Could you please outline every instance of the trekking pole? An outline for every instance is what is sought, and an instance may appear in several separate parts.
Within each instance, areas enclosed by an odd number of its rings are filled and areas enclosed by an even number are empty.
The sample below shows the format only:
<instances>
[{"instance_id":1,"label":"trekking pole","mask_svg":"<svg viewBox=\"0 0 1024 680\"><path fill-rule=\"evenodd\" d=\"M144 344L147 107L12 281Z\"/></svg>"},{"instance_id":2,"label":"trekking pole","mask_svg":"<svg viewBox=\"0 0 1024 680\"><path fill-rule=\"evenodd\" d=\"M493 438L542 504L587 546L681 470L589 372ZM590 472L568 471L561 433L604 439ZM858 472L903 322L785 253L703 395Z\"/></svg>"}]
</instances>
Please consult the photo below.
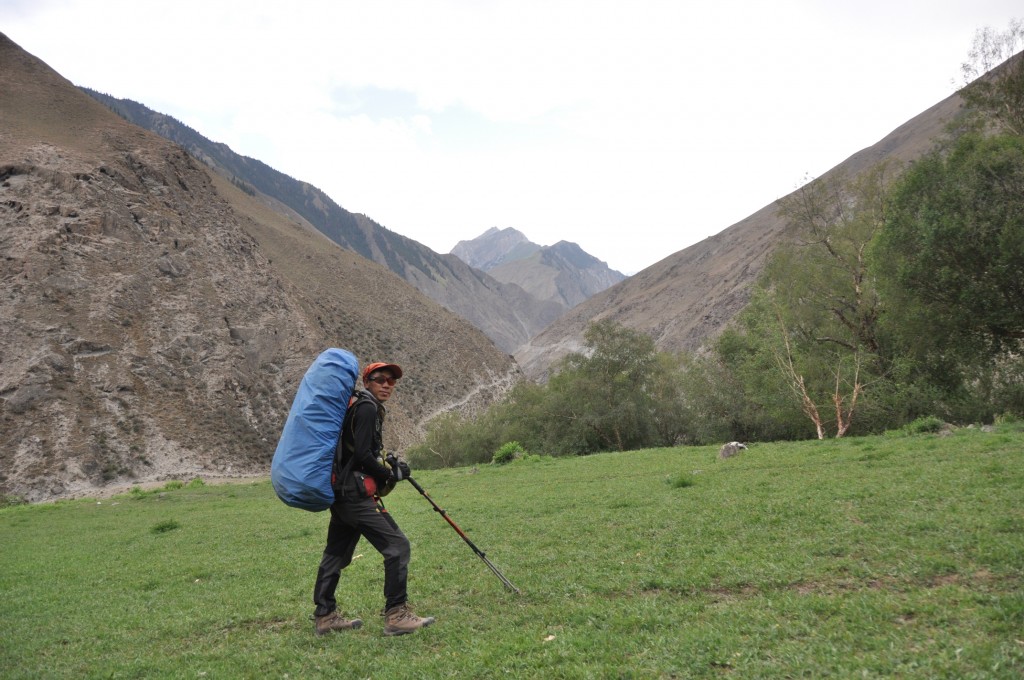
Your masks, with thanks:
<instances>
[{"instance_id":1,"label":"trekking pole","mask_svg":"<svg viewBox=\"0 0 1024 680\"><path fill-rule=\"evenodd\" d=\"M412 477L406 478L420 494L432 505L434 510L442 516L500 580L504 586L517 594L521 594L521 591L508 580L495 566L486 556L468 537L454 521L447 515L446 511L441 508Z\"/></svg>"}]
</instances>

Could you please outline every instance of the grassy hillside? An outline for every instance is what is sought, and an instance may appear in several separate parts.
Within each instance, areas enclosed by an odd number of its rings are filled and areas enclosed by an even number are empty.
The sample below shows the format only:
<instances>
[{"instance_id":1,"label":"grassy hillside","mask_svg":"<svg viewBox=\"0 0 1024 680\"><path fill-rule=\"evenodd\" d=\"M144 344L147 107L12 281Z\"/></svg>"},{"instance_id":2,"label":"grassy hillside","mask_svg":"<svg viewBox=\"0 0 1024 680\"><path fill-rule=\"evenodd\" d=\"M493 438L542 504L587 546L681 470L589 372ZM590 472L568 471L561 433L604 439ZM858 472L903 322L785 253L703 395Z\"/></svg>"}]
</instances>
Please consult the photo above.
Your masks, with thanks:
<instances>
[{"instance_id":1,"label":"grassy hillside","mask_svg":"<svg viewBox=\"0 0 1024 680\"><path fill-rule=\"evenodd\" d=\"M326 516L287 508L275 498L268 483L182 488L0 510L0 667L7 678L72 677L547 677L840 677L1019 678L1024 667L1024 431L1005 425L993 433L964 428L951 434L756 445L737 458L719 461L713 448L662 449L570 459L522 460L503 467L425 471L416 478L523 594L509 593L434 510L407 484L387 498L388 506L413 541L410 590L416 611L439 618L437 624L406 638L381 636L382 561L365 541L338 589L343 609L367 622L363 629L317 639L311 632L311 587L325 533Z\"/></svg>"}]
</instances>

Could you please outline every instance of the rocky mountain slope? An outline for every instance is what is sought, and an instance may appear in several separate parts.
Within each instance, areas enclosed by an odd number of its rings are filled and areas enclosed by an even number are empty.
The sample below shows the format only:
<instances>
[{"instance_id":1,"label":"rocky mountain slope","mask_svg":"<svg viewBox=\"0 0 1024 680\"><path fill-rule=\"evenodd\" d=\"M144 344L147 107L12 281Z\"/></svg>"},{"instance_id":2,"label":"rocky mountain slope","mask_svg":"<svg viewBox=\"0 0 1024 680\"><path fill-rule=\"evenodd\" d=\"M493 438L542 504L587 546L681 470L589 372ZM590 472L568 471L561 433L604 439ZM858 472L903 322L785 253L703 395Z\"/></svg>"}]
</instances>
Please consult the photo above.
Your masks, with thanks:
<instances>
[{"instance_id":1,"label":"rocky mountain slope","mask_svg":"<svg viewBox=\"0 0 1024 680\"><path fill-rule=\"evenodd\" d=\"M336 243L386 267L432 299L479 328L509 354L546 326L565 310L559 305L536 299L521 287L495 279L451 255L442 255L415 241L389 230L365 216L347 211L316 187L288 176L257 160L237 154L226 145L214 142L172 117L153 111L141 104L85 89L87 93L128 120L179 144L205 164L251 195L259 197L269 205L322 232Z\"/></svg>"},{"instance_id":2,"label":"rocky mountain slope","mask_svg":"<svg viewBox=\"0 0 1024 680\"><path fill-rule=\"evenodd\" d=\"M590 321L608 319L650 334L661 350L696 350L717 336L747 301L750 287L762 270L767 256L784 235L786 225L774 202L717 234L672 255L580 304L518 350L514 355L527 376L536 380L544 379L552 363L569 353L583 349L583 332ZM906 162L918 157L931 148L961 107L959 95L953 95L905 123L874 145L853 155L826 174L842 172L851 177L884 159Z\"/></svg>"},{"instance_id":3,"label":"rocky mountain slope","mask_svg":"<svg viewBox=\"0 0 1024 680\"><path fill-rule=\"evenodd\" d=\"M520 232L511 228L500 230L493 227L475 239L460 241L451 252L473 266L485 271L498 281L519 286L538 299L560 304L567 310L624 279L624 275L608 267L606 263L587 253L574 242L561 241L551 246L541 246L530 241Z\"/></svg>"},{"instance_id":4,"label":"rocky mountain slope","mask_svg":"<svg viewBox=\"0 0 1024 680\"><path fill-rule=\"evenodd\" d=\"M490 403L520 377L516 365L475 328L427 298L389 270L337 246L298 217L286 218L263 197L211 172L179 146L123 120L0 33L0 319L0 494L35 501L148 480L265 474L299 379L315 355L330 345L351 348L363 362L385 359L403 364L407 373L391 404L387 446L395 451L419 439L423 421L444 409L468 409Z\"/></svg>"}]
</instances>

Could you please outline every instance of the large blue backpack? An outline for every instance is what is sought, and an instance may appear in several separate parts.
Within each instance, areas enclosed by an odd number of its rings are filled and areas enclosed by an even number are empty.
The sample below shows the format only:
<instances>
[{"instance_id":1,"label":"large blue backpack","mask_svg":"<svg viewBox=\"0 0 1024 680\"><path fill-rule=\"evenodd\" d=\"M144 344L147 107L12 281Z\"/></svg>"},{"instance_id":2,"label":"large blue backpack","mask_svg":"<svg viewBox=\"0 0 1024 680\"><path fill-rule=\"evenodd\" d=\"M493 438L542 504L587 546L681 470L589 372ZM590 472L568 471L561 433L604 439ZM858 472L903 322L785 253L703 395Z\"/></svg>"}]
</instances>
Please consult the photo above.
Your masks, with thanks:
<instances>
[{"instance_id":1,"label":"large blue backpack","mask_svg":"<svg viewBox=\"0 0 1024 680\"><path fill-rule=\"evenodd\" d=\"M310 366L299 385L275 452L271 466L271 482L278 497L287 505L311 511L321 511L329 508L334 502L332 483L332 467L346 410L358 376L358 360L347 350L331 348L321 353Z\"/></svg>"}]
</instances>

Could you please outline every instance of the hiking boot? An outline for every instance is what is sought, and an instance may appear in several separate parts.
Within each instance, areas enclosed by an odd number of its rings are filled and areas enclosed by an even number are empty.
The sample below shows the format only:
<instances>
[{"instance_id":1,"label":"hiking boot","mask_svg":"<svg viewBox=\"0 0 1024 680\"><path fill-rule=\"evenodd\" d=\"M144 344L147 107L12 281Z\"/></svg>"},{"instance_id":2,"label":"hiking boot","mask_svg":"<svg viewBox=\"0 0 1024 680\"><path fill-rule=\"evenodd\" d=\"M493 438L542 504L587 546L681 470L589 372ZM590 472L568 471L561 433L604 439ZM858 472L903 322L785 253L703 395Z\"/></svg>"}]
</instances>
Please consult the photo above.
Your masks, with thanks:
<instances>
[{"instance_id":1,"label":"hiking boot","mask_svg":"<svg viewBox=\"0 0 1024 680\"><path fill-rule=\"evenodd\" d=\"M385 623L384 634L388 636L401 635L411 633L418 629L429 625L435 622L434 617L419 617L415 615L407 604L403 603L385 611L382 615L385 617Z\"/></svg>"},{"instance_id":2,"label":"hiking boot","mask_svg":"<svg viewBox=\"0 0 1024 680\"><path fill-rule=\"evenodd\" d=\"M357 629L361 627L362 623L361 619L347 619L341 616L337 610L323 616L315 616L315 632L317 636L322 636L336 630Z\"/></svg>"}]
</instances>

